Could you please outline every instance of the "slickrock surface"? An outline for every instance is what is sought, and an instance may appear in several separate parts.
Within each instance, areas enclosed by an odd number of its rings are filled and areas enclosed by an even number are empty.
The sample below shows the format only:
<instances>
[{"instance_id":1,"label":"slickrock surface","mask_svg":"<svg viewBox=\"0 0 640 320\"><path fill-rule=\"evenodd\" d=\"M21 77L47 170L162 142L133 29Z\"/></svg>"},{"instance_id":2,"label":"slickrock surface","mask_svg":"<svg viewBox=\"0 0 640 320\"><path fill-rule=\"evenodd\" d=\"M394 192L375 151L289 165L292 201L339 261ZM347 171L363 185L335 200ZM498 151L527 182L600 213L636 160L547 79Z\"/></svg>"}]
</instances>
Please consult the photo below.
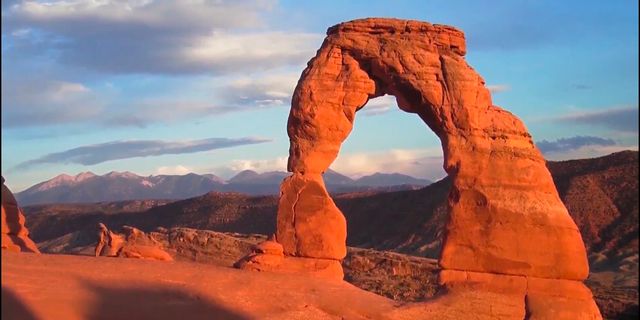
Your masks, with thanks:
<instances>
[{"instance_id":1,"label":"slickrock surface","mask_svg":"<svg viewBox=\"0 0 640 320\"><path fill-rule=\"evenodd\" d=\"M2 318L13 319L250 319L474 319L496 318L501 319L523 319L525 302L520 291L524 291L523 282L511 280L505 284L501 281L490 285L472 282L450 287L445 295L437 295L428 301L403 305L357 288L345 282L293 274L283 274L267 272L250 272L224 267L178 261L168 262L100 257L18 253L2 251ZM536 303L543 303L550 317L540 319L563 319L552 312L572 310L572 305L562 300L562 308L548 308L550 299L539 299ZM548 289L543 282L538 289L544 294ZM476 277L487 278L487 274L479 273ZM572 319L590 319L588 316Z\"/></svg>"},{"instance_id":2,"label":"slickrock surface","mask_svg":"<svg viewBox=\"0 0 640 320\"><path fill-rule=\"evenodd\" d=\"M438 283L439 268L436 260L368 249L348 248L348 253L343 263L346 281L362 289L382 295L400 302L418 302L432 298L441 287ZM146 234L160 242L165 250L170 253L176 261L191 261L229 267L267 237L263 235L249 235L233 233L221 233L205 230L199 230L184 228L159 229ZM634 296L629 296L631 289L622 287L619 281L615 280L616 292L612 292L613 283L594 287L593 281L612 282L606 279L593 279L597 276L601 278L601 274L592 275L588 282L593 292L600 295L596 298L604 316L608 319L634 318L637 309L637 290ZM73 240L76 236L60 238L65 244L63 251L92 256L94 245L86 244L82 241Z\"/></svg>"},{"instance_id":3,"label":"slickrock surface","mask_svg":"<svg viewBox=\"0 0 640 320\"><path fill-rule=\"evenodd\" d=\"M493 104L485 82L464 60L465 48L464 34L455 28L422 22L391 19L362 19L343 23L328 29L325 41L302 74L294 93L287 127L290 140L288 170L294 174L283 180L277 218L277 241L283 245L285 254L293 259L342 260L346 253L346 220L325 189L322 175L336 158L341 145L352 129L356 113L369 99L387 94L394 95L401 109L418 115L442 141L445 169L453 181L448 200L449 215L440 263L444 273L480 274L472 280L468 277L444 277L443 283L451 293L431 307L439 313L452 314L448 309L482 318L500 316L522 318L527 313L532 319L565 318L600 319L600 315L588 288L581 283L589 274L586 250L579 231L560 199L544 160L524 125L517 117ZM552 295L543 289L533 292L523 289L532 282L544 281L569 282L572 289L558 291ZM568 306L563 312L554 311L562 302ZM495 297L485 297L486 292L496 293ZM448 305L450 298L459 305ZM461 303L477 299L480 303ZM513 299L500 298L508 293Z\"/></svg>"},{"instance_id":4,"label":"slickrock surface","mask_svg":"<svg viewBox=\"0 0 640 320\"><path fill-rule=\"evenodd\" d=\"M251 272L225 267L176 261L170 262L100 257L15 253L2 250L2 319L67 319L209 319L232 320L265 319L318 319L391 319L384 315L393 310L393 301L359 289L345 282L306 277L293 274L281 274L262 272Z\"/></svg>"},{"instance_id":5,"label":"slickrock surface","mask_svg":"<svg viewBox=\"0 0 640 320\"><path fill-rule=\"evenodd\" d=\"M11 191L5 185L3 176L2 179L2 191L1 218L2 236L1 243L2 249L5 249L16 252L29 252L40 253L36 245L29 237L29 232L25 226L25 219L24 215L19 207L15 198Z\"/></svg>"}]
</instances>

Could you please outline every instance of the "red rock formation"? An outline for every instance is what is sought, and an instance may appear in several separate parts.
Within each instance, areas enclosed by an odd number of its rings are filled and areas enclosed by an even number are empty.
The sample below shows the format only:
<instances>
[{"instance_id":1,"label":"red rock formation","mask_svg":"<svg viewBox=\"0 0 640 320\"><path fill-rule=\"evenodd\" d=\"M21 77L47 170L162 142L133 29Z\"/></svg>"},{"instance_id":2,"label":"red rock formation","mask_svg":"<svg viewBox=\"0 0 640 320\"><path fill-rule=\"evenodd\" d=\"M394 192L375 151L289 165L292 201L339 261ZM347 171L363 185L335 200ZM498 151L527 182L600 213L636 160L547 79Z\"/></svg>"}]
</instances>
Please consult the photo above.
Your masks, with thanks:
<instances>
[{"instance_id":1,"label":"red rock formation","mask_svg":"<svg viewBox=\"0 0 640 320\"><path fill-rule=\"evenodd\" d=\"M166 252L164 246L154 238L152 234L147 234L137 228L129 226L124 226L123 229L122 241L115 245L115 249L118 257L144 259L166 261L173 261L172 256Z\"/></svg>"},{"instance_id":2,"label":"red rock formation","mask_svg":"<svg viewBox=\"0 0 640 320\"><path fill-rule=\"evenodd\" d=\"M283 273L306 273L317 277L321 277L329 279L342 279L343 275L343 271L340 261L329 259L322 259L298 257L296 258L284 256L284 247L272 237L266 241L260 243L252 247L251 253L244 257L234 264L234 267L248 270L261 271L273 271Z\"/></svg>"},{"instance_id":3,"label":"red rock formation","mask_svg":"<svg viewBox=\"0 0 640 320\"><path fill-rule=\"evenodd\" d=\"M6 249L10 251L21 252L21 251L28 252L40 253L40 252L35 244L29 237L29 233L25 225L25 219L21 210L18 206L17 202L11 191L4 184L4 179L2 176L2 201L1 210L2 232L2 237L1 241L2 249Z\"/></svg>"},{"instance_id":4,"label":"red rock formation","mask_svg":"<svg viewBox=\"0 0 640 320\"><path fill-rule=\"evenodd\" d=\"M560 200L544 160L523 123L510 113L493 104L484 81L463 59L466 52L464 34L455 28L422 22L391 19L361 19L330 27L322 46L303 72L294 93L287 127L290 140L288 170L294 174L283 180L277 218L277 238L287 256L339 261L345 256L346 221L326 191L322 176L337 156L341 145L352 129L355 115L370 99L387 94L394 95L401 110L418 115L441 139L444 155L444 168L453 181L448 201L450 216L439 264L445 271L479 274L473 282L484 283L480 288L499 286L498 295L503 295L505 290L514 298L514 304L505 307L505 314L521 318L525 315L524 296L528 298L527 311L533 318L600 318L599 312L590 296L559 313L543 312L540 308L556 308L560 300L540 294L529 295L519 283L549 279L562 279L583 290L590 291L580 282L588 276L587 256L579 230ZM449 287L461 287L475 295L478 287L465 285L471 280L466 276L443 282ZM473 304L457 309L474 313L477 306ZM571 289L557 294L572 301ZM494 316L489 305L486 316Z\"/></svg>"}]
</instances>

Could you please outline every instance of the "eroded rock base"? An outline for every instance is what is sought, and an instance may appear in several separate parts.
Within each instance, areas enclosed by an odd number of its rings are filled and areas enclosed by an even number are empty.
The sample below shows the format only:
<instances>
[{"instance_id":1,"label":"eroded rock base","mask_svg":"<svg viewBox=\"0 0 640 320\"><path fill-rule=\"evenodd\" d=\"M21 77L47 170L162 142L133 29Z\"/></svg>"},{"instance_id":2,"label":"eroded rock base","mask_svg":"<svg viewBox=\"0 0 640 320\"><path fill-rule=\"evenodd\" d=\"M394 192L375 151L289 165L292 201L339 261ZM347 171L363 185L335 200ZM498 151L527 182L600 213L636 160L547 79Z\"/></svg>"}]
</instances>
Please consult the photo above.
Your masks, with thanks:
<instances>
[{"instance_id":1,"label":"eroded rock base","mask_svg":"<svg viewBox=\"0 0 640 320\"><path fill-rule=\"evenodd\" d=\"M334 280L342 280L344 276L343 268L340 261L331 259L323 259L285 256L282 245L273 240L268 240L254 246L251 253L244 257L234 264L234 267L241 269L257 271L264 271L280 273L285 273L300 274Z\"/></svg>"},{"instance_id":2,"label":"eroded rock base","mask_svg":"<svg viewBox=\"0 0 640 320\"><path fill-rule=\"evenodd\" d=\"M465 271L443 270L440 274L440 283L444 288L443 294L434 300L413 305L407 308L424 308L438 310L439 314L447 315L452 314L467 319L471 314L473 319L580 319L590 320L603 319L590 291L581 281L557 279L548 279L532 277L503 275Z\"/></svg>"}]
</instances>

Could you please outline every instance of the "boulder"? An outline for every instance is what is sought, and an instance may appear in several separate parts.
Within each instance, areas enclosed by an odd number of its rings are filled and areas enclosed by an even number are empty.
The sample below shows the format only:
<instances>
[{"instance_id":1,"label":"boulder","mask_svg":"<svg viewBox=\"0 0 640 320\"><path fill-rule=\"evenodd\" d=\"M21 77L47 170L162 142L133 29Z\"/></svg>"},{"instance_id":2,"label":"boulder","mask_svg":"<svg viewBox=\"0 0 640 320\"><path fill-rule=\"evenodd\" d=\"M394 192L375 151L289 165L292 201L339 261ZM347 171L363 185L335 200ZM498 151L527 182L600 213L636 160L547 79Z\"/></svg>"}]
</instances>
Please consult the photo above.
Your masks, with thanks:
<instances>
[{"instance_id":1,"label":"boulder","mask_svg":"<svg viewBox=\"0 0 640 320\"><path fill-rule=\"evenodd\" d=\"M174 261L173 257L166 251L164 245L159 241L154 238L153 233L147 234L139 229L131 226L123 226L123 233L120 234L107 229L109 241L102 252L103 256L155 260L166 261Z\"/></svg>"}]
</instances>

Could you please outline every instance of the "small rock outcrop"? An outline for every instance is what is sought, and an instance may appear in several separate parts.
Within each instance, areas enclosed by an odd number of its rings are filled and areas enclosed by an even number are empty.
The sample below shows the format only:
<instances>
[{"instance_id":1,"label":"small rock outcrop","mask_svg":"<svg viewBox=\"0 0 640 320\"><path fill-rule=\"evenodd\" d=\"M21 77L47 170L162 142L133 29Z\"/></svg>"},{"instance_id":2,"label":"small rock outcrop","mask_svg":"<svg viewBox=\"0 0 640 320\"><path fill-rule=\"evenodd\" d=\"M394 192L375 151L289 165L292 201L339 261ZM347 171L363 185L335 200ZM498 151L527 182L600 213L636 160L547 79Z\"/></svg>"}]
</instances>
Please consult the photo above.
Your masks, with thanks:
<instances>
[{"instance_id":1,"label":"small rock outcrop","mask_svg":"<svg viewBox=\"0 0 640 320\"><path fill-rule=\"evenodd\" d=\"M321 277L329 279L342 279L343 275L343 270L340 261L328 259L298 258L288 257L284 255L284 249L282 245L276 241L274 235L267 240L257 244L252 247L251 253L244 257L234 264L234 267L248 270L261 271L272 271L284 273L306 273L317 277Z\"/></svg>"},{"instance_id":2,"label":"small rock outcrop","mask_svg":"<svg viewBox=\"0 0 640 320\"><path fill-rule=\"evenodd\" d=\"M119 234L107 229L101 222L99 226L98 240L95 251L97 256L119 257L167 261L173 261L172 256L166 252L164 246L151 235L147 234L140 230L134 227L128 226L123 226L123 234Z\"/></svg>"},{"instance_id":3,"label":"small rock outcrop","mask_svg":"<svg viewBox=\"0 0 640 320\"><path fill-rule=\"evenodd\" d=\"M2 176L2 195L1 210L2 236L1 243L2 249L6 249L10 251L19 252L25 252L40 253L40 252L35 244L29 237L29 232L25 225L25 218L13 194L4 183L6 181Z\"/></svg>"},{"instance_id":4,"label":"small rock outcrop","mask_svg":"<svg viewBox=\"0 0 640 320\"><path fill-rule=\"evenodd\" d=\"M277 242L282 245L285 256L282 260L298 261L339 262L346 254L346 220L327 192L322 175L336 158L342 143L352 130L356 114L370 99L387 94L394 96L401 110L418 115L441 140L444 156L444 169L453 181L448 200L449 219L439 264L442 269L441 282L447 289L447 295L427 305L436 319L457 319L473 314L479 319L489 318L570 319L601 319L600 314L588 288L582 282L589 274L586 250L579 231L560 199L544 160L523 123L511 113L493 104L484 80L465 62L466 47L464 33L453 27L422 22L393 19L362 19L339 24L328 29L324 42L303 72L294 92L287 127L290 143L288 169L293 174L283 180L277 216ZM251 259L259 263L260 258L274 255L257 254ZM306 272L316 272L314 264L307 264Z\"/></svg>"}]
</instances>

